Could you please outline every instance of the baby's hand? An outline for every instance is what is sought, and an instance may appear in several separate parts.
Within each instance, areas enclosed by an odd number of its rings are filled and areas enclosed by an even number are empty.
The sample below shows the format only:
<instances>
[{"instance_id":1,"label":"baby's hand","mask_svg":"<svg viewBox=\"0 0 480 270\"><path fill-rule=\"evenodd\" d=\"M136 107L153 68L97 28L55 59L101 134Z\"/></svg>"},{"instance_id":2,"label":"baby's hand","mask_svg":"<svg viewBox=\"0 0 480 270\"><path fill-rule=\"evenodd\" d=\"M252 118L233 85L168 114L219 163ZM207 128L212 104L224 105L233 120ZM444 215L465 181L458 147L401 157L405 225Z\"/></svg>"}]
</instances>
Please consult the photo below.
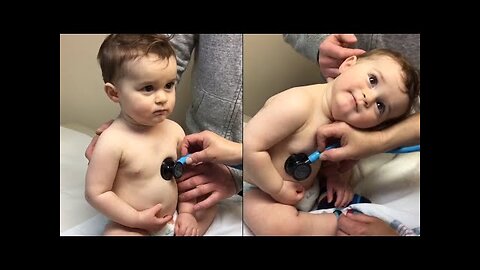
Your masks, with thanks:
<instances>
[{"instance_id":1,"label":"baby's hand","mask_svg":"<svg viewBox=\"0 0 480 270\"><path fill-rule=\"evenodd\" d=\"M304 191L305 191L303 186L297 183L290 181L283 180L283 184L281 190L276 194L269 194L273 197L272 198L281 203L283 203L289 205L296 205L304 196Z\"/></svg>"},{"instance_id":2,"label":"baby's hand","mask_svg":"<svg viewBox=\"0 0 480 270\"><path fill-rule=\"evenodd\" d=\"M198 223L193 214L189 213L180 213L177 218L175 226L175 235L178 236L199 236L199 232Z\"/></svg>"},{"instance_id":3,"label":"baby's hand","mask_svg":"<svg viewBox=\"0 0 480 270\"><path fill-rule=\"evenodd\" d=\"M162 204L157 204L157 205L139 212L138 224L136 227L147 230L149 232L155 232L160 230L174 217L171 215L166 215L162 217L158 217L157 215L161 212L162 208Z\"/></svg>"},{"instance_id":4,"label":"baby's hand","mask_svg":"<svg viewBox=\"0 0 480 270\"><path fill-rule=\"evenodd\" d=\"M333 200L333 195L335 192L336 196L335 207L339 208L344 207L349 203L350 203L353 198L354 194L351 186L348 180L348 177L345 177L338 173L336 174L330 174L327 178L327 199L329 203Z\"/></svg>"}]
</instances>

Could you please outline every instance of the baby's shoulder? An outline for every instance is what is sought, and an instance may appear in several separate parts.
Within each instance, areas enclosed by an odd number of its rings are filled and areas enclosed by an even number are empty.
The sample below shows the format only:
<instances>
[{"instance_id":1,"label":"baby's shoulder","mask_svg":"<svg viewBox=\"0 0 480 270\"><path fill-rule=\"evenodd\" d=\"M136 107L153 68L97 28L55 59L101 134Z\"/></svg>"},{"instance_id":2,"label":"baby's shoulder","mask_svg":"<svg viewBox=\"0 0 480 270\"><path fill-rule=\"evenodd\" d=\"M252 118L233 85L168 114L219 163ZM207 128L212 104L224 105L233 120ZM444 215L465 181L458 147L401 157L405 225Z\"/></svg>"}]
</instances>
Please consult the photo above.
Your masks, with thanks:
<instances>
[{"instance_id":1,"label":"baby's shoulder","mask_svg":"<svg viewBox=\"0 0 480 270\"><path fill-rule=\"evenodd\" d=\"M170 131L171 131L176 134L180 135L185 136L185 133L183 129L178 123L174 121L169 119L165 119L162 124Z\"/></svg>"},{"instance_id":2,"label":"baby's shoulder","mask_svg":"<svg viewBox=\"0 0 480 270\"><path fill-rule=\"evenodd\" d=\"M127 138L129 137L127 133L123 131L123 129L113 122L107 129L106 129L102 132L97 141L97 145L101 146L102 145L106 146L107 147L114 147L116 148L123 145L122 141L123 142L124 142L129 139Z\"/></svg>"},{"instance_id":3,"label":"baby's shoulder","mask_svg":"<svg viewBox=\"0 0 480 270\"><path fill-rule=\"evenodd\" d=\"M311 107L312 103L314 99L308 86L302 86L298 87L294 87L281 92L269 98L265 103L266 107L268 105L278 104L280 106L293 109L298 107L298 109Z\"/></svg>"}]
</instances>

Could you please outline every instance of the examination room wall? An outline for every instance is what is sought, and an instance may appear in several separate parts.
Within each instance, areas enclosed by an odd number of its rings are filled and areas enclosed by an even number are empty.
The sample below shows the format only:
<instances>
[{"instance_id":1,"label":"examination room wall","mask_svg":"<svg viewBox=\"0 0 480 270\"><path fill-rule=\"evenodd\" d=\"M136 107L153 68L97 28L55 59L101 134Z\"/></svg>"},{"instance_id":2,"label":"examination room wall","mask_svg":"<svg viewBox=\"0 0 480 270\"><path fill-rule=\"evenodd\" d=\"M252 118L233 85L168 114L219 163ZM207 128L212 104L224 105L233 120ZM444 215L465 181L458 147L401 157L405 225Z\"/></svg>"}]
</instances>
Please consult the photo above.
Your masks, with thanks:
<instances>
[{"instance_id":1,"label":"examination room wall","mask_svg":"<svg viewBox=\"0 0 480 270\"><path fill-rule=\"evenodd\" d=\"M99 65L96 58L100 46L107 34L62 34L60 37L60 124L91 135L103 123L116 117L119 111L119 105L113 102L108 98L103 89L103 82ZM191 95L189 87L191 82L191 71L192 59L188 68L182 77L182 81L177 87L176 106L170 118L180 124L185 130L185 115L187 110L191 103Z\"/></svg>"},{"instance_id":2,"label":"examination room wall","mask_svg":"<svg viewBox=\"0 0 480 270\"><path fill-rule=\"evenodd\" d=\"M256 114L268 98L280 92L293 87L311 84L322 83L318 66L299 53L296 52L294 48L284 41L281 34L244 34L244 113L247 117L251 117Z\"/></svg>"}]
</instances>

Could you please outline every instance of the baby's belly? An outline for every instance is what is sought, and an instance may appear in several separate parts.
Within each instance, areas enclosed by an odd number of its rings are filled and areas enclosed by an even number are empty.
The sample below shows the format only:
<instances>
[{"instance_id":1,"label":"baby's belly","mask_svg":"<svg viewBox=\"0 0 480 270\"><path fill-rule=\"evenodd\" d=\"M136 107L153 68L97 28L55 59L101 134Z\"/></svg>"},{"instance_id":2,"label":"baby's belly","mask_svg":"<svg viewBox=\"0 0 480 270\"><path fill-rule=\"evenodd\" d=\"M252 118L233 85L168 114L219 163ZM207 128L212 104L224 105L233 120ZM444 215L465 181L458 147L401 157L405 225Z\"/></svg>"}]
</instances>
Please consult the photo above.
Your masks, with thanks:
<instances>
[{"instance_id":1,"label":"baby's belly","mask_svg":"<svg viewBox=\"0 0 480 270\"><path fill-rule=\"evenodd\" d=\"M178 194L177 186L175 180L168 181L159 177L141 180L137 179L134 181L117 181L113 191L122 199L138 211L142 211L161 203L162 205L161 211L156 215L160 217L167 215L172 215L176 209Z\"/></svg>"}]
</instances>

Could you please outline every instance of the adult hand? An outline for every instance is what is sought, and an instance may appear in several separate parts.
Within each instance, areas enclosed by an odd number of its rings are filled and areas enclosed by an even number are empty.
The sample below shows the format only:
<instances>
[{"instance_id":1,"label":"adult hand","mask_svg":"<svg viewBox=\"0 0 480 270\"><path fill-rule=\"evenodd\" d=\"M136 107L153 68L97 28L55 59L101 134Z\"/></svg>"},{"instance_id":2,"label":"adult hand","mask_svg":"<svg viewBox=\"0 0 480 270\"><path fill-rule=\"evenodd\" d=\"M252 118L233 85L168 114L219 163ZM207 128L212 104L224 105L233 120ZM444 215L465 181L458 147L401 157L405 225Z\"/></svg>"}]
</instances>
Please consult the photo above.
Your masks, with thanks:
<instances>
[{"instance_id":1,"label":"adult hand","mask_svg":"<svg viewBox=\"0 0 480 270\"><path fill-rule=\"evenodd\" d=\"M216 204L221 200L228 198L235 194L236 190L234 180L230 172L225 165L213 163L204 163L194 166L190 166L184 171L186 171L179 180L178 186L179 194L179 201L188 201L197 198L197 202L194 206L195 211L211 207ZM201 201L198 201L198 196L209 195Z\"/></svg>"},{"instance_id":2,"label":"adult hand","mask_svg":"<svg viewBox=\"0 0 480 270\"><path fill-rule=\"evenodd\" d=\"M323 152L320 158L323 161L327 160L336 162L350 160L348 163L344 163L342 170L353 166L354 162L353 160L357 160L382 152L381 147L383 143L383 140L381 131L364 131L356 129L343 122L336 122L319 127L317 131L317 140L318 148L322 151L327 146L327 139L332 138L339 138L341 143L341 147L329 149Z\"/></svg>"},{"instance_id":3,"label":"adult hand","mask_svg":"<svg viewBox=\"0 0 480 270\"><path fill-rule=\"evenodd\" d=\"M192 153L186 161L187 164L195 164L201 162L209 162L220 163L230 165L235 165L241 163L242 155L242 145L228 140L210 131L205 130L199 133L192 134L185 136L181 144L181 154L184 155Z\"/></svg>"},{"instance_id":4,"label":"adult hand","mask_svg":"<svg viewBox=\"0 0 480 270\"><path fill-rule=\"evenodd\" d=\"M352 187L350 184L349 178L350 174L346 177L343 176L339 173L327 176L326 186L327 188L327 200L329 204L334 198L334 193L336 196L335 207L342 208L352 201L354 195Z\"/></svg>"},{"instance_id":5,"label":"adult hand","mask_svg":"<svg viewBox=\"0 0 480 270\"><path fill-rule=\"evenodd\" d=\"M356 44L357 40L356 36L352 34L332 34L326 38L319 46L319 56L318 61L321 72L325 78L329 81L339 75L339 71L338 69L342 62L347 58L354 55L358 56L366 52L361 49L353 49L354 45Z\"/></svg>"},{"instance_id":6,"label":"adult hand","mask_svg":"<svg viewBox=\"0 0 480 270\"><path fill-rule=\"evenodd\" d=\"M93 153L94 148L101 133L105 130L112 124L114 120L112 119L102 124L95 132L96 134L92 139L85 152L85 156L90 162L90 159Z\"/></svg>"},{"instance_id":7,"label":"adult hand","mask_svg":"<svg viewBox=\"0 0 480 270\"><path fill-rule=\"evenodd\" d=\"M381 219L363 214L358 213L354 214L348 212L347 215L340 215L338 222L338 235L391 235L398 236L397 232L388 224Z\"/></svg>"}]
</instances>

